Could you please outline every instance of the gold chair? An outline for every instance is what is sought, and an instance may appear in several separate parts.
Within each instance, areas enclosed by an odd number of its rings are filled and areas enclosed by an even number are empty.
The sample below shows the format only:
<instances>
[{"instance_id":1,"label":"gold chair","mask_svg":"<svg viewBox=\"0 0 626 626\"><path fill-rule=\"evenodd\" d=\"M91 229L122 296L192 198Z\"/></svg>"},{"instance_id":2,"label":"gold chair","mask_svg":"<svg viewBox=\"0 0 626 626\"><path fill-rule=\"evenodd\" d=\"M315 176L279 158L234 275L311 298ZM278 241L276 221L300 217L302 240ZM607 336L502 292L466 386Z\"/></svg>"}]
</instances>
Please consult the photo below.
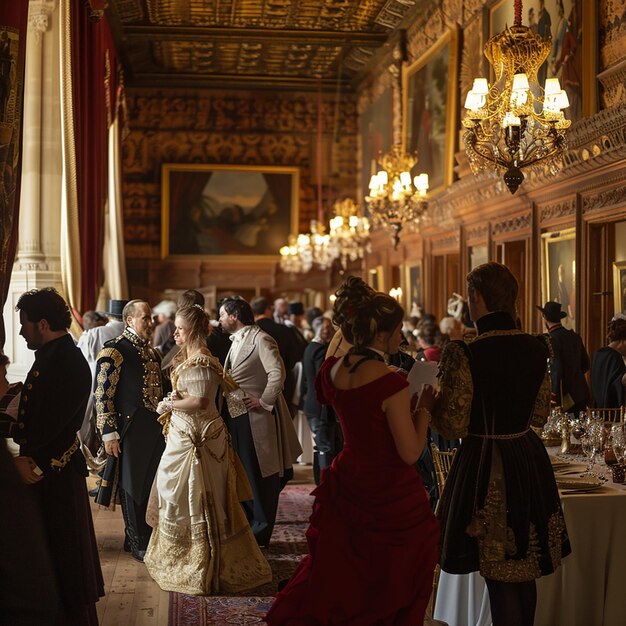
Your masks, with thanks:
<instances>
[{"instance_id":1,"label":"gold chair","mask_svg":"<svg viewBox=\"0 0 626 626\"><path fill-rule=\"evenodd\" d=\"M587 415L591 418L592 413L597 413L600 418L602 418L605 423L624 423L626 416L626 407L622 406L623 407L601 408L591 408L587 409Z\"/></svg>"},{"instance_id":2,"label":"gold chair","mask_svg":"<svg viewBox=\"0 0 626 626\"><path fill-rule=\"evenodd\" d=\"M457 447L449 451L441 451L435 443L431 441L430 445L433 462L435 470L437 483L439 492L439 498L435 512L437 512L445 484L447 478L453 463L453 461L457 452Z\"/></svg>"},{"instance_id":3,"label":"gold chair","mask_svg":"<svg viewBox=\"0 0 626 626\"><path fill-rule=\"evenodd\" d=\"M439 498L435 510L435 514L438 511L445 484L453 463L455 456L457 452L457 448L447 451L441 451L435 443L431 441L430 445L433 462L435 470L439 494ZM431 615L434 615L435 605L441 566L437 565L435 569L433 580L433 588L430 605Z\"/></svg>"}]
</instances>

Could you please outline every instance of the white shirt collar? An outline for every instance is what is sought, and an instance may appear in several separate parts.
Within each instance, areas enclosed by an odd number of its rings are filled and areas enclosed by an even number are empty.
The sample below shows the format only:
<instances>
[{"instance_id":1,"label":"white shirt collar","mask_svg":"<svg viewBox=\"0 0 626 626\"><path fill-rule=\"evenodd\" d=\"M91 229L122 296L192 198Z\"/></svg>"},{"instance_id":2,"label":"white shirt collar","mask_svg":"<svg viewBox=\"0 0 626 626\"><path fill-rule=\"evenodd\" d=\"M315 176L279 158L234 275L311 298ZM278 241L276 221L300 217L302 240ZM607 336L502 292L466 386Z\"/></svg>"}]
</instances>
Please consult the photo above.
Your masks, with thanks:
<instances>
[{"instance_id":1,"label":"white shirt collar","mask_svg":"<svg viewBox=\"0 0 626 626\"><path fill-rule=\"evenodd\" d=\"M246 325L239 329L229 336L229 338L231 342L236 342L242 340L247 333L251 327L253 325Z\"/></svg>"}]
</instances>

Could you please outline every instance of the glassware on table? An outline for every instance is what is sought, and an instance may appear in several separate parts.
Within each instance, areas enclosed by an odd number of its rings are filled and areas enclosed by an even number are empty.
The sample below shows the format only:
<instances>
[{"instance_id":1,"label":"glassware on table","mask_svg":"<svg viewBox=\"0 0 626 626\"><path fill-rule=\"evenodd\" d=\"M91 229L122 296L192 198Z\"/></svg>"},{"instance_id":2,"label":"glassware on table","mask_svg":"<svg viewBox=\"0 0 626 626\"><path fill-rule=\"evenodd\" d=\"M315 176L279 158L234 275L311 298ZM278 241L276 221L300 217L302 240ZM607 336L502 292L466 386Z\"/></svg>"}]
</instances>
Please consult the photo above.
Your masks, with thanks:
<instances>
[{"instance_id":1,"label":"glassware on table","mask_svg":"<svg viewBox=\"0 0 626 626\"><path fill-rule=\"evenodd\" d=\"M609 441L618 463L623 464L626 456L626 433L624 424L615 424L611 426L609 437Z\"/></svg>"},{"instance_id":2,"label":"glassware on table","mask_svg":"<svg viewBox=\"0 0 626 626\"><path fill-rule=\"evenodd\" d=\"M582 450L588 460L588 467L582 476L593 476L597 475L593 471L596 455L603 450L604 440L604 425L593 421L587 426L585 434L581 438Z\"/></svg>"}]
</instances>

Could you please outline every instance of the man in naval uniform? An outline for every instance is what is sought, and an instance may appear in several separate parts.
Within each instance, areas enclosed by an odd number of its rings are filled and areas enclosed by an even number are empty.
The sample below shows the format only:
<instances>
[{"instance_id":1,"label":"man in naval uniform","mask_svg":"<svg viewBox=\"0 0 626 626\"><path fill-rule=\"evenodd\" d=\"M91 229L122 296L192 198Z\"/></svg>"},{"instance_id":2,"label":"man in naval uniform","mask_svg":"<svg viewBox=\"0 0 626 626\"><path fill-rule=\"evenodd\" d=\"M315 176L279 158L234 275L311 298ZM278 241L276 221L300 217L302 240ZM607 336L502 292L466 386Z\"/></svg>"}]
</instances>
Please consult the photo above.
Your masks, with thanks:
<instances>
[{"instance_id":1,"label":"man in naval uniform","mask_svg":"<svg viewBox=\"0 0 626 626\"><path fill-rule=\"evenodd\" d=\"M248 302L238 297L230 297L221 302L219 316L220 326L231 335L232 345L226 359L224 370L231 376L245 394L239 410L234 410L232 402L228 408L230 412L223 416L232 438L232 442L244 466L253 491L253 502L243 503L257 542L262 546L269 546L276 516L279 494L282 488L293 475L292 465L302 452L282 391L285 372L276 341L254 323L254 315Z\"/></svg>"},{"instance_id":2,"label":"man in naval uniform","mask_svg":"<svg viewBox=\"0 0 626 626\"><path fill-rule=\"evenodd\" d=\"M145 519L148 499L159 462L165 446L161 425L157 420L156 406L163 397L163 385L159 357L150 344L153 327L150 305L143 300L130 300L123 309L123 317L126 327L121 335L105 344L97 358L95 398L98 428L101 433L108 459L96 501L106 506L114 504L117 491L122 506L126 534L125 549L130 550L135 559L142 561L152 532Z\"/></svg>"},{"instance_id":3,"label":"man in naval uniform","mask_svg":"<svg viewBox=\"0 0 626 626\"><path fill-rule=\"evenodd\" d=\"M25 380L21 396L14 440L20 447L19 455L15 460L20 477L37 503L56 580L50 580L50 587L59 587L61 603L54 624L77 624L98 623L95 604L104 593L103 581L86 486L87 467L80 449L77 434L83 419L91 386L91 377L88 365L68 331L72 318L68 305L54 288L44 288L23 293L15 307L20 313L21 331L28 348L35 351L35 361ZM38 580L38 563L32 561L33 581ZM28 610L45 612L48 608L31 606ZM23 524L28 525L39 520L24 519Z\"/></svg>"}]
</instances>

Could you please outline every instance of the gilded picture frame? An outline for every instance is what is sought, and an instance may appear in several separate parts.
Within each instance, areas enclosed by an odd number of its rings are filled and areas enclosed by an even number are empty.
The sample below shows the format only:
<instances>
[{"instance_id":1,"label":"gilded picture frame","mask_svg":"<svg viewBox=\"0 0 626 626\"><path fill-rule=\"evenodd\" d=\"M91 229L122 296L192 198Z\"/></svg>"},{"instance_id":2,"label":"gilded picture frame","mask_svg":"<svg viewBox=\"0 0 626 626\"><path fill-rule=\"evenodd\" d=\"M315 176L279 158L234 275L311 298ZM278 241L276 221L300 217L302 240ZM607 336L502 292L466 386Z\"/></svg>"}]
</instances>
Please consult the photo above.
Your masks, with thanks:
<instances>
[{"instance_id":1,"label":"gilded picture frame","mask_svg":"<svg viewBox=\"0 0 626 626\"><path fill-rule=\"evenodd\" d=\"M162 222L161 245L162 257L208 255L230 259L238 257L263 260L278 257L279 248L287 243L290 235L296 235L298 226L299 168L293 167L191 164L162 164Z\"/></svg>"},{"instance_id":2,"label":"gilded picture frame","mask_svg":"<svg viewBox=\"0 0 626 626\"><path fill-rule=\"evenodd\" d=\"M381 155L386 153L391 149L393 142L393 100L391 87L383 90L381 94L368 105L358 119L360 143L360 173L361 193L363 198L369 194L369 183L372 175L377 173L379 169L379 159Z\"/></svg>"},{"instance_id":3,"label":"gilded picture frame","mask_svg":"<svg viewBox=\"0 0 626 626\"><path fill-rule=\"evenodd\" d=\"M413 177L419 173L428 173L430 193L439 191L452 183L454 175L454 155L458 130L458 76L459 54L459 29L455 28L448 31L426 52L413 63L403 70L403 133L405 150L410 153L417 153L418 161L412 172Z\"/></svg>"},{"instance_id":4,"label":"gilded picture frame","mask_svg":"<svg viewBox=\"0 0 626 626\"><path fill-rule=\"evenodd\" d=\"M542 307L546 301L560 302L562 310L568 315L561 321L565 327L573 329L576 325L576 237L574 227L560 231L543 233L542 260Z\"/></svg>"},{"instance_id":5,"label":"gilded picture frame","mask_svg":"<svg viewBox=\"0 0 626 626\"><path fill-rule=\"evenodd\" d=\"M539 83L543 88L546 78L558 77L562 88L567 92L571 107L564 110L565 116L573 121L595 114L597 109L597 3L583 0L526 0L523 5L522 25L529 27L544 37L549 33L552 43L552 48L547 60L540 69L538 75ZM514 4L509 0L498 0L488 8L487 31L487 39L514 24Z\"/></svg>"},{"instance_id":6,"label":"gilded picture frame","mask_svg":"<svg viewBox=\"0 0 626 626\"><path fill-rule=\"evenodd\" d=\"M419 307L423 307L423 287L422 260L403 265L403 286L402 284L405 312L406 316L409 316L414 304Z\"/></svg>"},{"instance_id":7,"label":"gilded picture frame","mask_svg":"<svg viewBox=\"0 0 626 626\"><path fill-rule=\"evenodd\" d=\"M626 261L613 262L614 292L614 309L616 313L626 314Z\"/></svg>"},{"instance_id":8,"label":"gilded picture frame","mask_svg":"<svg viewBox=\"0 0 626 626\"><path fill-rule=\"evenodd\" d=\"M381 292L385 292L385 283L384 268L381 264L373 268L368 269L368 283L371 287L377 291Z\"/></svg>"}]
</instances>

